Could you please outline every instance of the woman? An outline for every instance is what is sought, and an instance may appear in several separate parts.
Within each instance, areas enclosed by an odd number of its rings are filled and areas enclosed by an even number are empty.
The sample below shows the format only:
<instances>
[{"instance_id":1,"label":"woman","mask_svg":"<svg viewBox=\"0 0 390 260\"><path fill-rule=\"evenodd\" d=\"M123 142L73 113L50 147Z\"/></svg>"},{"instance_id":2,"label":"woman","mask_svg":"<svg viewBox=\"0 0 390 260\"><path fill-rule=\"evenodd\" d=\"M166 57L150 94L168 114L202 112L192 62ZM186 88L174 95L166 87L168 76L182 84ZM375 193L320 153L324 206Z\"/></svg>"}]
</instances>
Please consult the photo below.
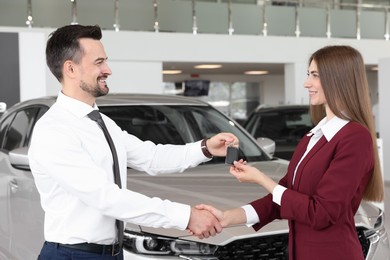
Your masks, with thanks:
<instances>
[{"instance_id":1,"label":"woman","mask_svg":"<svg viewBox=\"0 0 390 260\"><path fill-rule=\"evenodd\" d=\"M241 182L255 182L268 190L270 194L243 207L222 212L208 205L199 205L200 208L209 210L218 217L224 227L231 225L245 223L252 226L257 230L276 219L287 219L289 223L289 259L302 260L326 260L365 259L357 235L354 220L354 216L362 199L373 201L383 201L383 187L368 87L364 63L361 54L350 46L327 46L315 52L309 59L308 76L304 86L309 91L312 120L316 125L300 142L290 162L287 173L277 184L262 172L243 161L235 162L229 171Z\"/></svg>"}]
</instances>

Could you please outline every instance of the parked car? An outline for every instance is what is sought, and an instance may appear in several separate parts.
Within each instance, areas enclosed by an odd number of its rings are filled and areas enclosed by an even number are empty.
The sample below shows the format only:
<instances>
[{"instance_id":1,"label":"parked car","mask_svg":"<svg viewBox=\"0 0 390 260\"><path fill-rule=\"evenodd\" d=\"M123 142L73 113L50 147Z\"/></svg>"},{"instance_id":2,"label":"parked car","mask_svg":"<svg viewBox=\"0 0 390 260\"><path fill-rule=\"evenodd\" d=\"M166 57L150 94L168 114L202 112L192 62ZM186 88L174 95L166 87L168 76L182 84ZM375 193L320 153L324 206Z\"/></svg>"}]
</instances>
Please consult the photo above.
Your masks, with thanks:
<instances>
[{"instance_id":1,"label":"parked car","mask_svg":"<svg viewBox=\"0 0 390 260\"><path fill-rule=\"evenodd\" d=\"M309 112L309 105L278 105L272 106L260 105L253 111L244 124L245 129L253 136L257 139L265 137L269 138L275 141L276 148L273 156L288 160L290 160L295 149L304 134L311 130L314 126L311 120Z\"/></svg>"},{"instance_id":2,"label":"parked car","mask_svg":"<svg viewBox=\"0 0 390 260\"><path fill-rule=\"evenodd\" d=\"M277 181L286 173L288 161L279 159L272 159L256 142L252 136L234 121L206 103L195 99L176 96L113 94L97 99L100 111L113 119L125 130L144 140L151 140L157 143L183 144L211 136L222 131L234 133L240 140L240 157L246 159L249 164L259 168ZM39 197L28 163L27 152L33 128L36 122L49 108L55 101L55 97L47 97L19 103L8 110L0 119L0 259L25 260L36 259L44 241L43 230L43 220L44 216ZM179 259L270 259L283 260L288 259L288 226L286 220L275 220L257 232L243 224L226 228L219 235L202 240L190 235L187 231L140 226L128 223L126 227L124 244L125 258L133 260L150 259L168 260ZM228 173L228 166L224 162L224 158L214 157L212 160L182 173L160 176L152 176L128 168L128 185L129 189L151 196L156 196L174 201L194 205L205 203L224 209L241 206L266 194L266 190L255 184L240 183ZM389 245L384 224L384 215L381 209L374 204L363 201L355 217L356 229L362 246L362 250L367 260L380 260L389 259Z\"/></svg>"}]
</instances>

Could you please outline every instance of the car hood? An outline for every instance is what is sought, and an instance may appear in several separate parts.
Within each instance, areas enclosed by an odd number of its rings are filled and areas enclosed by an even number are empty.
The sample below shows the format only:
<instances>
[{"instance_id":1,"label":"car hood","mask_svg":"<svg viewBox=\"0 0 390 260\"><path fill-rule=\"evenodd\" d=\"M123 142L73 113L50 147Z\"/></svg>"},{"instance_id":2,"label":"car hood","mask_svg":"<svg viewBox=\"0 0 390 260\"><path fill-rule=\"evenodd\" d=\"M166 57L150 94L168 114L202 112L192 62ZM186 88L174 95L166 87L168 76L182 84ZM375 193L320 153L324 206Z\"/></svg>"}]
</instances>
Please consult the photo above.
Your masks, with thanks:
<instances>
[{"instance_id":1,"label":"car hood","mask_svg":"<svg viewBox=\"0 0 390 260\"><path fill-rule=\"evenodd\" d=\"M256 184L250 183L241 183L233 176L229 172L229 165L223 164L204 164L181 173L171 174L156 176L152 176L129 169L128 174L128 188L141 193L150 197L157 197L194 206L202 203L212 205L223 210L242 206L248 203L264 196L268 193L264 188ZM256 232L250 227L242 225L226 228L217 236L201 240L188 234L188 232L174 229L154 228L127 224L128 229L164 236L173 237L179 237L183 239L218 245L224 245L234 240L255 236L272 235L288 232L288 225L286 220L275 220ZM276 159L271 161L248 163L248 164L260 169L277 182L287 172L288 161ZM369 227L373 226L379 213L377 208L369 204L364 203L364 206L360 208L355 218L357 225L363 225Z\"/></svg>"}]
</instances>

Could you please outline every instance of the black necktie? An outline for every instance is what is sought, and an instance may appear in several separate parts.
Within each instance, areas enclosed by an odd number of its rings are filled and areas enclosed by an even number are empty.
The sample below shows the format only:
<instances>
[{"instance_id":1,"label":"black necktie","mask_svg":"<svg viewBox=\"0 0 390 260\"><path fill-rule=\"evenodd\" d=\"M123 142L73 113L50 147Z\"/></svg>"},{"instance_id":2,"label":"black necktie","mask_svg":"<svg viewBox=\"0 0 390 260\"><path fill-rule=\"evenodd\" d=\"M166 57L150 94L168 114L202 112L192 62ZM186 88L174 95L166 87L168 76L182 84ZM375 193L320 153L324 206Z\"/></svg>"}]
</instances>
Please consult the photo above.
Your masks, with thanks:
<instances>
[{"instance_id":1,"label":"black necktie","mask_svg":"<svg viewBox=\"0 0 390 260\"><path fill-rule=\"evenodd\" d=\"M116 184L121 188L121 183L117 153L112 139L104 122L98 110L93 110L92 112L88 114L88 117L94 121L96 121L102 130L108 143L112 153L113 159L113 165L114 179ZM123 240L124 226L123 221L117 220L116 219L116 223L118 231L118 241L120 245L121 247L122 245Z\"/></svg>"}]
</instances>

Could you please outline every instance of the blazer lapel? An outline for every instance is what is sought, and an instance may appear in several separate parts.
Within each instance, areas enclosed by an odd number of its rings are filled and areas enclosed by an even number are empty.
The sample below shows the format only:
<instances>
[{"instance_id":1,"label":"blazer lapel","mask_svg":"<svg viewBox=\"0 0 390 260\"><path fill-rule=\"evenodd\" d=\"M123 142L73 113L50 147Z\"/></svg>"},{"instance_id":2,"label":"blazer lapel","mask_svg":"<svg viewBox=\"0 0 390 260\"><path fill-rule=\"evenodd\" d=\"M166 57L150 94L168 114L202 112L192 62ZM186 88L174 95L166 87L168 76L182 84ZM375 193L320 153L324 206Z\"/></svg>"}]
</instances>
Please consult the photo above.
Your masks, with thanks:
<instances>
[{"instance_id":1,"label":"blazer lapel","mask_svg":"<svg viewBox=\"0 0 390 260\"><path fill-rule=\"evenodd\" d=\"M310 159L327 143L325 136L322 136L320 139L314 146L306 156L300 164L297 170L297 171L294 182L293 188L294 190L298 190L299 186L302 176L302 172L305 167L305 166ZM291 178L291 182L288 183L292 183L292 179Z\"/></svg>"},{"instance_id":2,"label":"blazer lapel","mask_svg":"<svg viewBox=\"0 0 390 260\"><path fill-rule=\"evenodd\" d=\"M292 188L292 183L294 172L295 169L301 158L305 152L309 142L311 138L311 135L308 136L307 134L303 136L303 137L296 148L295 152L294 152L289 164L288 170L289 174L287 176L287 180L288 188Z\"/></svg>"}]
</instances>

